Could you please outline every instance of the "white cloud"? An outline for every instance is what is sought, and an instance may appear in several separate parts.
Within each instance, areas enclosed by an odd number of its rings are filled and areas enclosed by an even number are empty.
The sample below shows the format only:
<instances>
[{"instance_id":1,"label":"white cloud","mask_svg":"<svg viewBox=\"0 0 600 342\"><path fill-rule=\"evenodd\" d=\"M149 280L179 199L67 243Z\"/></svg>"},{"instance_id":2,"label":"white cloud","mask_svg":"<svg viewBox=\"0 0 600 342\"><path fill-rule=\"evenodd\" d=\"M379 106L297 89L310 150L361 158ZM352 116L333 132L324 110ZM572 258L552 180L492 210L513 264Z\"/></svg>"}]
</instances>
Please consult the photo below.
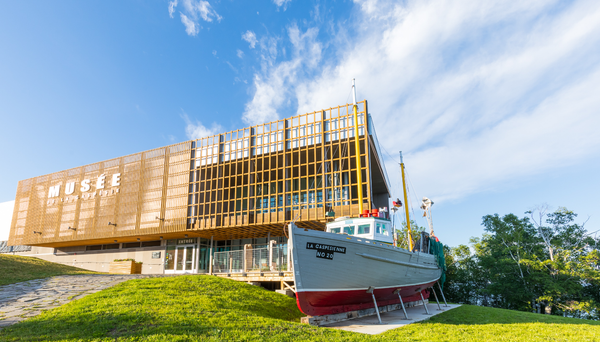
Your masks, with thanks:
<instances>
[{"instance_id":1,"label":"white cloud","mask_svg":"<svg viewBox=\"0 0 600 342\"><path fill-rule=\"evenodd\" d=\"M321 59L322 44L317 41L318 29L314 28L309 29L305 32L301 32L295 24L288 28L288 37L293 46L292 59L277 63L277 41L274 37L261 39L260 45L261 49L261 72L254 75L254 84L255 92L251 101L246 104L243 120L250 125L279 119L278 109L289 104L289 98L293 96L294 84L303 73L315 68Z\"/></svg>"},{"instance_id":2,"label":"white cloud","mask_svg":"<svg viewBox=\"0 0 600 342\"><path fill-rule=\"evenodd\" d=\"M223 127L218 124L213 122L210 128L203 125L200 121L196 120L193 122L186 113L182 111L181 117L183 118L186 123L186 127L185 130L187 138L191 140L197 139L221 133L223 132Z\"/></svg>"},{"instance_id":3,"label":"white cloud","mask_svg":"<svg viewBox=\"0 0 600 342\"><path fill-rule=\"evenodd\" d=\"M4 241L8 240L14 207L15 201L9 201L0 203L0 241Z\"/></svg>"},{"instance_id":4,"label":"white cloud","mask_svg":"<svg viewBox=\"0 0 600 342\"><path fill-rule=\"evenodd\" d=\"M257 42L257 39L255 33L249 30L242 35L242 39L246 41L250 44L250 48L254 49Z\"/></svg>"},{"instance_id":5,"label":"white cloud","mask_svg":"<svg viewBox=\"0 0 600 342\"><path fill-rule=\"evenodd\" d=\"M222 18L211 6L208 1L200 0L183 0L183 5L186 12L195 20L199 17L205 21L210 22L215 18L219 22Z\"/></svg>"},{"instance_id":6,"label":"white cloud","mask_svg":"<svg viewBox=\"0 0 600 342\"><path fill-rule=\"evenodd\" d=\"M284 12L287 8L287 4L292 1L290 0L273 0L273 3L279 8L283 7Z\"/></svg>"},{"instance_id":7,"label":"white cloud","mask_svg":"<svg viewBox=\"0 0 600 342\"><path fill-rule=\"evenodd\" d=\"M237 49L236 53L238 57L239 59L240 57L240 59L244 57L244 52L238 49Z\"/></svg>"},{"instance_id":8,"label":"white cloud","mask_svg":"<svg viewBox=\"0 0 600 342\"><path fill-rule=\"evenodd\" d=\"M173 18L173 14L178 3L178 0L172 0L174 1L169 1L168 9L170 18Z\"/></svg>"},{"instance_id":9,"label":"white cloud","mask_svg":"<svg viewBox=\"0 0 600 342\"><path fill-rule=\"evenodd\" d=\"M183 23L186 28L186 33L191 36L196 36L199 31L199 28L198 28L196 23L188 18L185 14L181 13L180 14L182 23Z\"/></svg>"},{"instance_id":10,"label":"white cloud","mask_svg":"<svg viewBox=\"0 0 600 342\"><path fill-rule=\"evenodd\" d=\"M196 36L201 28L199 24L200 19L201 19L207 22L212 22L214 18L219 22L222 18L212 7L208 1L200 0L182 0L183 12L180 12L181 20L185 27L187 35ZM169 1L169 6L168 8L170 17L173 18L173 15L175 8L178 4L177 0Z\"/></svg>"},{"instance_id":11,"label":"white cloud","mask_svg":"<svg viewBox=\"0 0 600 342\"><path fill-rule=\"evenodd\" d=\"M414 184L423 194L438 200L458 198L474 193L497 188L503 184L550 172L558 167L580 165L588 159L600 157L600 139L594 128L600 127L600 101L596 99L600 89L600 4L590 0L579 0L567 4L557 1L506 2L499 0L482 2L429 0L425 1L357 1L355 31L348 35L340 34L322 44L342 53L336 60L321 61L320 54L302 53L287 61L278 61L274 58L263 58L262 70L254 76L255 95L247 104L244 120L251 122L276 118L278 110L292 99L298 102L297 112L304 113L340 104L347 100L352 77L357 79L358 100L368 99L381 144L396 157L398 148L402 150ZM397 165L387 158L389 175L398 179ZM300 72L305 67L316 71L317 76ZM297 49L295 36L290 33L289 38ZM309 49L310 43L298 44Z\"/></svg>"}]
</instances>

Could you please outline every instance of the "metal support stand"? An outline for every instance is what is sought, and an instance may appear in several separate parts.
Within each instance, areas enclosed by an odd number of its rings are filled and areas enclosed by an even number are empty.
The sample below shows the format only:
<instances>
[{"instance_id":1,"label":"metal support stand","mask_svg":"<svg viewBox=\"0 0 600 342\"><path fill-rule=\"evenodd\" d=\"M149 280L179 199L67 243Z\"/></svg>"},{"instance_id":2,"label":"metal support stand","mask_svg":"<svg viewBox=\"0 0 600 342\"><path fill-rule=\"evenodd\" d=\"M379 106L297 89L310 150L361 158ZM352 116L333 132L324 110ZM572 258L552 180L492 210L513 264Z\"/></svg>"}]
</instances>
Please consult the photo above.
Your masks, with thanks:
<instances>
[{"instance_id":1,"label":"metal support stand","mask_svg":"<svg viewBox=\"0 0 600 342\"><path fill-rule=\"evenodd\" d=\"M401 289L397 289L393 292L399 296L397 297L399 297L403 312L404 312L405 318L406 320L410 320L409 319L407 315L407 312L406 312L404 304L400 294Z\"/></svg>"},{"instance_id":2,"label":"metal support stand","mask_svg":"<svg viewBox=\"0 0 600 342\"><path fill-rule=\"evenodd\" d=\"M383 324L381 320L380 314L378 308L375 296L374 295L374 287L372 286L370 286L367 291L368 294L369 292L372 296L376 311L379 322L379 324Z\"/></svg>"},{"instance_id":3,"label":"metal support stand","mask_svg":"<svg viewBox=\"0 0 600 342\"><path fill-rule=\"evenodd\" d=\"M434 294L438 307L438 311L444 311L441 308L437 295L435 292L434 288L432 287L431 286L431 290Z\"/></svg>"},{"instance_id":4,"label":"metal support stand","mask_svg":"<svg viewBox=\"0 0 600 342\"><path fill-rule=\"evenodd\" d=\"M427 315L431 315L430 314L428 310L427 305L424 301L424 298L422 292L420 292L420 293L424 307Z\"/></svg>"},{"instance_id":5,"label":"metal support stand","mask_svg":"<svg viewBox=\"0 0 600 342\"><path fill-rule=\"evenodd\" d=\"M440 289L440 291L444 301L446 307L448 307L448 304L447 303L444 295L440 284L438 280L437 282Z\"/></svg>"}]
</instances>

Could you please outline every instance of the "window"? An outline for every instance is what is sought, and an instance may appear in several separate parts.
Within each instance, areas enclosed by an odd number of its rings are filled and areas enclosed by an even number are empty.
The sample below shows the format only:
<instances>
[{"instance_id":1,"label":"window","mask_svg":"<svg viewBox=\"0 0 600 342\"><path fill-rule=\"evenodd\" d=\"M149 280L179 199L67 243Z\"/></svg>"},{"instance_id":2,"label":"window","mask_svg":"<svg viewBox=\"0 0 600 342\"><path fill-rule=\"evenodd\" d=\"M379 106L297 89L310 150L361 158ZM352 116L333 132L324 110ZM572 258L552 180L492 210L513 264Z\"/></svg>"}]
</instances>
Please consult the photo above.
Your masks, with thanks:
<instances>
[{"instance_id":1,"label":"window","mask_svg":"<svg viewBox=\"0 0 600 342\"><path fill-rule=\"evenodd\" d=\"M355 227L353 226L347 226L345 227L344 228L344 234L350 235L354 235Z\"/></svg>"},{"instance_id":2,"label":"window","mask_svg":"<svg viewBox=\"0 0 600 342\"><path fill-rule=\"evenodd\" d=\"M382 223L376 223L376 233L379 234L383 235L388 236L388 233L386 225Z\"/></svg>"},{"instance_id":3,"label":"window","mask_svg":"<svg viewBox=\"0 0 600 342\"><path fill-rule=\"evenodd\" d=\"M363 224L358 226L358 234L370 234L370 224Z\"/></svg>"},{"instance_id":4,"label":"window","mask_svg":"<svg viewBox=\"0 0 600 342\"><path fill-rule=\"evenodd\" d=\"M330 231L332 233L340 234L341 230L341 228L331 228ZM90 247L92 246L87 246Z\"/></svg>"},{"instance_id":5,"label":"window","mask_svg":"<svg viewBox=\"0 0 600 342\"><path fill-rule=\"evenodd\" d=\"M140 242L134 242L130 243L123 243L122 248L135 248L140 247Z\"/></svg>"},{"instance_id":6,"label":"window","mask_svg":"<svg viewBox=\"0 0 600 342\"><path fill-rule=\"evenodd\" d=\"M117 244L109 244L103 245L103 248L101 248L105 250L110 249L119 249L120 245L121 244L115 243Z\"/></svg>"},{"instance_id":7,"label":"window","mask_svg":"<svg viewBox=\"0 0 600 342\"><path fill-rule=\"evenodd\" d=\"M146 241L141 243L141 246L144 247L150 247L161 246L161 241L159 240L155 240L157 241Z\"/></svg>"}]
</instances>

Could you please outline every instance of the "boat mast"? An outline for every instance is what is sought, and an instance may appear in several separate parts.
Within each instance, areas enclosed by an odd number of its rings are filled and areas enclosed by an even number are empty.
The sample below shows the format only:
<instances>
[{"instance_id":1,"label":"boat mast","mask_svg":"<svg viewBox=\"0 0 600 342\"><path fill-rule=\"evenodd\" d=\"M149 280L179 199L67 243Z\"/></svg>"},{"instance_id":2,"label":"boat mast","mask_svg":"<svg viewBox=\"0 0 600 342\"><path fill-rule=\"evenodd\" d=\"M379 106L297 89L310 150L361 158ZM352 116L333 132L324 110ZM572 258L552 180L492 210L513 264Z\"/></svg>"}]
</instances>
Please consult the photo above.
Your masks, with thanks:
<instances>
[{"instance_id":1,"label":"boat mast","mask_svg":"<svg viewBox=\"0 0 600 342\"><path fill-rule=\"evenodd\" d=\"M406 187L405 176L404 165L403 160L402 153L400 150L400 163L402 178L403 186L404 200L404 204L406 216L407 228L408 232L408 236L409 250L412 251L413 249L412 235L411 230L409 214L408 203Z\"/></svg>"},{"instance_id":2,"label":"boat mast","mask_svg":"<svg viewBox=\"0 0 600 342\"><path fill-rule=\"evenodd\" d=\"M356 100L356 96L355 79L352 80L353 98L353 103L354 125L355 147L355 151L357 170L358 192L359 209L359 213L362 214L363 212L363 199L362 174L362 170L360 152L359 132L358 127L358 110Z\"/></svg>"}]
</instances>

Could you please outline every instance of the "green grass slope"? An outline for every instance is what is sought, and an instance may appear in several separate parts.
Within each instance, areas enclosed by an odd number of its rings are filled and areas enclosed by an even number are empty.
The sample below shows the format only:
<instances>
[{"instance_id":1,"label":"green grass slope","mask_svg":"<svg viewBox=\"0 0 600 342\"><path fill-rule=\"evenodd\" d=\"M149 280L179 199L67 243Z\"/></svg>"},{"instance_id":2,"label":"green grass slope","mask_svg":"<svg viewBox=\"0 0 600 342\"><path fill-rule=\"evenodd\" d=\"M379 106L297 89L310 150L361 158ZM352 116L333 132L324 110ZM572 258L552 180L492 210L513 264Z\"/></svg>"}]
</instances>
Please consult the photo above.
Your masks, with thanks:
<instances>
[{"instance_id":1,"label":"green grass slope","mask_svg":"<svg viewBox=\"0 0 600 342\"><path fill-rule=\"evenodd\" d=\"M380 335L389 340L414 341L522 341L526 342L541 341L600 341L600 322L508 310L502 309L464 305L450 311L434 316L430 320L402 328L389 331Z\"/></svg>"},{"instance_id":2,"label":"green grass slope","mask_svg":"<svg viewBox=\"0 0 600 342\"><path fill-rule=\"evenodd\" d=\"M24 281L43 278L60 275L85 274L94 274L98 273L79 268L50 262L32 257L27 257L14 255L0 254L0 286Z\"/></svg>"},{"instance_id":3,"label":"green grass slope","mask_svg":"<svg viewBox=\"0 0 600 342\"><path fill-rule=\"evenodd\" d=\"M318 328L298 323L302 314L298 311L294 299L247 284L210 276L181 276L177 277L131 280L42 314L0 331L0 341L228 341L406 341L591 341L600 340L600 326L595 322L546 316L495 309L465 306L438 315L426 322L414 324L376 336L372 336L324 328Z\"/></svg>"}]
</instances>

